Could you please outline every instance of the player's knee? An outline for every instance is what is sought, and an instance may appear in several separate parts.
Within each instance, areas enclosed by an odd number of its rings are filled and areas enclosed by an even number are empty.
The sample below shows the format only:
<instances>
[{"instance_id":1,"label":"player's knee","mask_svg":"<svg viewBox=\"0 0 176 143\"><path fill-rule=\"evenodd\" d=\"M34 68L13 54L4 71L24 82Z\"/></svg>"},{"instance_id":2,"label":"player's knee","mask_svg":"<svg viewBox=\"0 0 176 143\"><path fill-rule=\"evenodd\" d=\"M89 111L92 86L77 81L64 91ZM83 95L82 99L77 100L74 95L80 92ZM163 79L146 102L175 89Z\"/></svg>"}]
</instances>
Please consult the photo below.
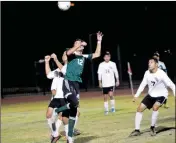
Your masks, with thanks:
<instances>
[{"instance_id":1,"label":"player's knee","mask_svg":"<svg viewBox=\"0 0 176 143\"><path fill-rule=\"evenodd\" d=\"M143 112L143 109L140 105L137 109L137 112Z\"/></svg>"},{"instance_id":2,"label":"player's knee","mask_svg":"<svg viewBox=\"0 0 176 143\"><path fill-rule=\"evenodd\" d=\"M49 112L46 113L46 118L48 119L52 117L52 114Z\"/></svg>"},{"instance_id":3,"label":"player's knee","mask_svg":"<svg viewBox=\"0 0 176 143\"><path fill-rule=\"evenodd\" d=\"M158 111L159 107L157 106L153 106L153 111Z\"/></svg>"}]
</instances>

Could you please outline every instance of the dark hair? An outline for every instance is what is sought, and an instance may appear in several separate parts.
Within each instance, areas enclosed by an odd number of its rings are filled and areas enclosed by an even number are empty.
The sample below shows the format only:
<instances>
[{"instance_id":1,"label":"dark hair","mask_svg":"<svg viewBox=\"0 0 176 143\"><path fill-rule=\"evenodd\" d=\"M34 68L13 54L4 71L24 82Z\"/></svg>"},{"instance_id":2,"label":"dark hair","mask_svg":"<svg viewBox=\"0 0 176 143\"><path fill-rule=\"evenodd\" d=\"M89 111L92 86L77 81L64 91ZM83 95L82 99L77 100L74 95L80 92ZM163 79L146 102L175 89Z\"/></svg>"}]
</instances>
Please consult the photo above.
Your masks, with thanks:
<instances>
[{"instance_id":1,"label":"dark hair","mask_svg":"<svg viewBox=\"0 0 176 143\"><path fill-rule=\"evenodd\" d=\"M158 59L154 58L156 57L152 57L148 60L154 60L156 64L157 62L158 64Z\"/></svg>"},{"instance_id":2,"label":"dark hair","mask_svg":"<svg viewBox=\"0 0 176 143\"><path fill-rule=\"evenodd\" d=\"M108 51L106 51L104 55L104 56L108 55L106 56L111 56L110 52Z\"/></svg>"},{"instance_id":3,"label":"dark hair","mask_svg":"<svg viewBox=\"0 0 176 143\"><path fill-rule=\"evenodd\" d=\"M155 54L154 52L154 56L160 57L158 56L160 56L158 52L156 52Z\"/></svg>"},{"instance_id":4,"label":"dark hair","mask_svg":"<svg viewBox=\"0 0 176 143\"><path fill-rule=\"evenodd\" d=\"M79 39L74 40L76 41L80 41L83 42L83 40L78 38Z\"/></svg>"},{"instance_id":5,"label":"dark hair","mask_svg":"<svg viewBox=\"0 0 176 143\"><path fill-rule=\"evenodd\" d=\"M63 77L64 76L62 72L55 71L54 73L56 77Z\"/></svg>"}]
</instances>

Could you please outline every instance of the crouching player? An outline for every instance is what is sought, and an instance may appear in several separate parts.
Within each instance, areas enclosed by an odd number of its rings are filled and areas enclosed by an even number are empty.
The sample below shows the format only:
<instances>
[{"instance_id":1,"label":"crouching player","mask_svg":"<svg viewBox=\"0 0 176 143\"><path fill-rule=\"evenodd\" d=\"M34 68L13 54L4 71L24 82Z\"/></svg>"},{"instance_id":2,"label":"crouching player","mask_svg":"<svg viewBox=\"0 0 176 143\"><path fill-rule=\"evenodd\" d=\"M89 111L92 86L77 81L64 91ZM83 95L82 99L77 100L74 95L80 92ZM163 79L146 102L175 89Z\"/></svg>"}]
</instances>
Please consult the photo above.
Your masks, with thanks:
<instances>
[{"instance_id":1,"label":"crouching player","mask_svg":"<svg viewBox=\"0 0 176 143\"><path fill-rule=\"evenodd\" d=\"M136 136L140 135L140 126L142 119L143 113L146 108L150 109L152 108L153 110L151 120L151 125L150 129L151 131L151 135L154 136L156 135L156 132L155 128L158 117L159 112L158 111L159 109L167 98L168 95L168 91L167 87L169 87L173 92L174 97L175 95L175 86L174 84L167 75L164 71L158 68L158 60L154 58L151 58L148 64L149 68L150 69L145 72L144 77L134 97L133 101L135 101L139 96L144 89L147 84L149 89L148 92L148 93L144 98L139 106L138 106L135 119L135 130L132 132L130 136Z\"/></svg>"}]
</instances>

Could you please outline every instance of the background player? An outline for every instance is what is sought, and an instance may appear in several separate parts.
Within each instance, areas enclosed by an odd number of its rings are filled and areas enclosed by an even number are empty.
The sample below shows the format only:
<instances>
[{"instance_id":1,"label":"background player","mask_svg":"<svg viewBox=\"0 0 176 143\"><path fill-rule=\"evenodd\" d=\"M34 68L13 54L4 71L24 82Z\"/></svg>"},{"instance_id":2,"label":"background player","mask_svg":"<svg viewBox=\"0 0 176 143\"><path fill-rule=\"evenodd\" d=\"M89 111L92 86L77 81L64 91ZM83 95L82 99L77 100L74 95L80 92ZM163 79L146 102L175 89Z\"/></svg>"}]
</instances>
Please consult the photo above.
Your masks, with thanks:
<instances>
[{"instance_id":1,"label":"background player","mask_svg":"<svg viewBox=\"0 0 176 143\"><path fill-rule=\"evenodd\" d=\"M111 108L111 112L115 112L115 101L113 93L114 91L115 86L119 86L119 76L116 65L114 62L110 61L111 57L110 53L108 52L106 52L104 56L104 62L100 63L98 69L98 73L99 87L103 89L104 101L105 115L107 115L109 111L108 102L108 94L110 98ZM116 78L116 83L115 81Z\"/></svg>"},{"instance_id":2,"label":"background player","mask_svg":"<svg viewBox=\"0 0 176 143\"><path fill-rule=\"evenodd\" d=\"M133 101L135 101L139 96L144 89L147 84L149 89L148 92L148 94L146 95L137 109L135 120L135 129L131 134L131 136L135 136L140 135L140 124L142 120L143 111L147 108L149 109L153 108L153 111L151 121L151 128L150 128L152 137L153 136L156 135L155 127L159 112L158 111L160 107L167 98L168 94L168 92L167 87L171 88L173 92L174 97L175 95L175 86L174 84L167 75L164 71L158 68L158 60L154 58L151 58L149 61L149 70L146 71L144 75L143 79L134 97Z\"/></svg>"},{"instance_id":3,"label":"background player","mask_svg":"<svg viewBox=\"0 0 176 143\"><path fill-rule=\"evenodd\" d=\"M98 32L97 35L97 47L95 53L87 55L85 55L82 53L84 48L87 44L83 41L79 39L75 41L73 48L70 48L70 49L66 51L66 53L68 60L67 68L63 86L63 89L65 97L69 103L67 105L57 109L56 112L58 113L68 109L70 109L69 125L68 138L68 142L71 143L73 142L72 135L73 137L73 131L75 122L76 112L77 114L77 109L79 105L79 82L82 82L81 76L82 74L85 61L85 59L93 59L99 57L100 57L101 51L101 44L102 38L103 36L101 32Z\"/></svg>"},{"instance_id":4,"label":"background player","mask_svg":"<svg viewBox=\"0 0 176 143\"><path fill-rule=\"evenodd\" d=\"M158 52L157 52L155 53L154 54L154 59L155 57L158 61L158 67L164 71L164 73L165 71L167 75L167 69L163 61L162 63L160 60L160 56ZM166 109L170 107L168 106L167 102L168 98L167 98L164 103L164 108L166 108Z\"/></svg>"}]
</instances>

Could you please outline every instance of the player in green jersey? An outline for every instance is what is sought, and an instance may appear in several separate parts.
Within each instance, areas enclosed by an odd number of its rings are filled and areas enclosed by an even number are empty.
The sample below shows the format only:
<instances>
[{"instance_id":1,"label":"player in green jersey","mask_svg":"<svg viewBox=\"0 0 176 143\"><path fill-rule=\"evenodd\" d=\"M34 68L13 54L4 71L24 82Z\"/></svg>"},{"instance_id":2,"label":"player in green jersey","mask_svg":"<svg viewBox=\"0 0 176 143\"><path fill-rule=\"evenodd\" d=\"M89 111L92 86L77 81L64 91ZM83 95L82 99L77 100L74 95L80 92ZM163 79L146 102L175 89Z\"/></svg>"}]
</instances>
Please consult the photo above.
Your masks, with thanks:
<instances>
[{"instance_id":1,"label":"player in green jersey","mask_svg":"<svg viewBox=\"0 0 176 143\"><path fill-rule=\"evenodd\" d=\"M74 44L74 46L66 51L65 53L68 59L67 67L65 77L63 83L63 88L64 96L69 104L66 105L56 109L55 111L58 113L62 112L65 110L69 109L70 111L69 121L68 134L68 138L67 142L69 143L73 143L73 138L72 140L74 126L75 122L75 118L77 113L77 109L79 104L79 82L81 83L82 81L81 76L83 71L84 65L86 59L94 59L100 57L101 53L101 45L103 34L100 32L98 32L97 35L97 45L95 53L89 54L83 54L84 47L88 44L86 42L80 39L77 39Z\"/></svg>"}]
</instances>

